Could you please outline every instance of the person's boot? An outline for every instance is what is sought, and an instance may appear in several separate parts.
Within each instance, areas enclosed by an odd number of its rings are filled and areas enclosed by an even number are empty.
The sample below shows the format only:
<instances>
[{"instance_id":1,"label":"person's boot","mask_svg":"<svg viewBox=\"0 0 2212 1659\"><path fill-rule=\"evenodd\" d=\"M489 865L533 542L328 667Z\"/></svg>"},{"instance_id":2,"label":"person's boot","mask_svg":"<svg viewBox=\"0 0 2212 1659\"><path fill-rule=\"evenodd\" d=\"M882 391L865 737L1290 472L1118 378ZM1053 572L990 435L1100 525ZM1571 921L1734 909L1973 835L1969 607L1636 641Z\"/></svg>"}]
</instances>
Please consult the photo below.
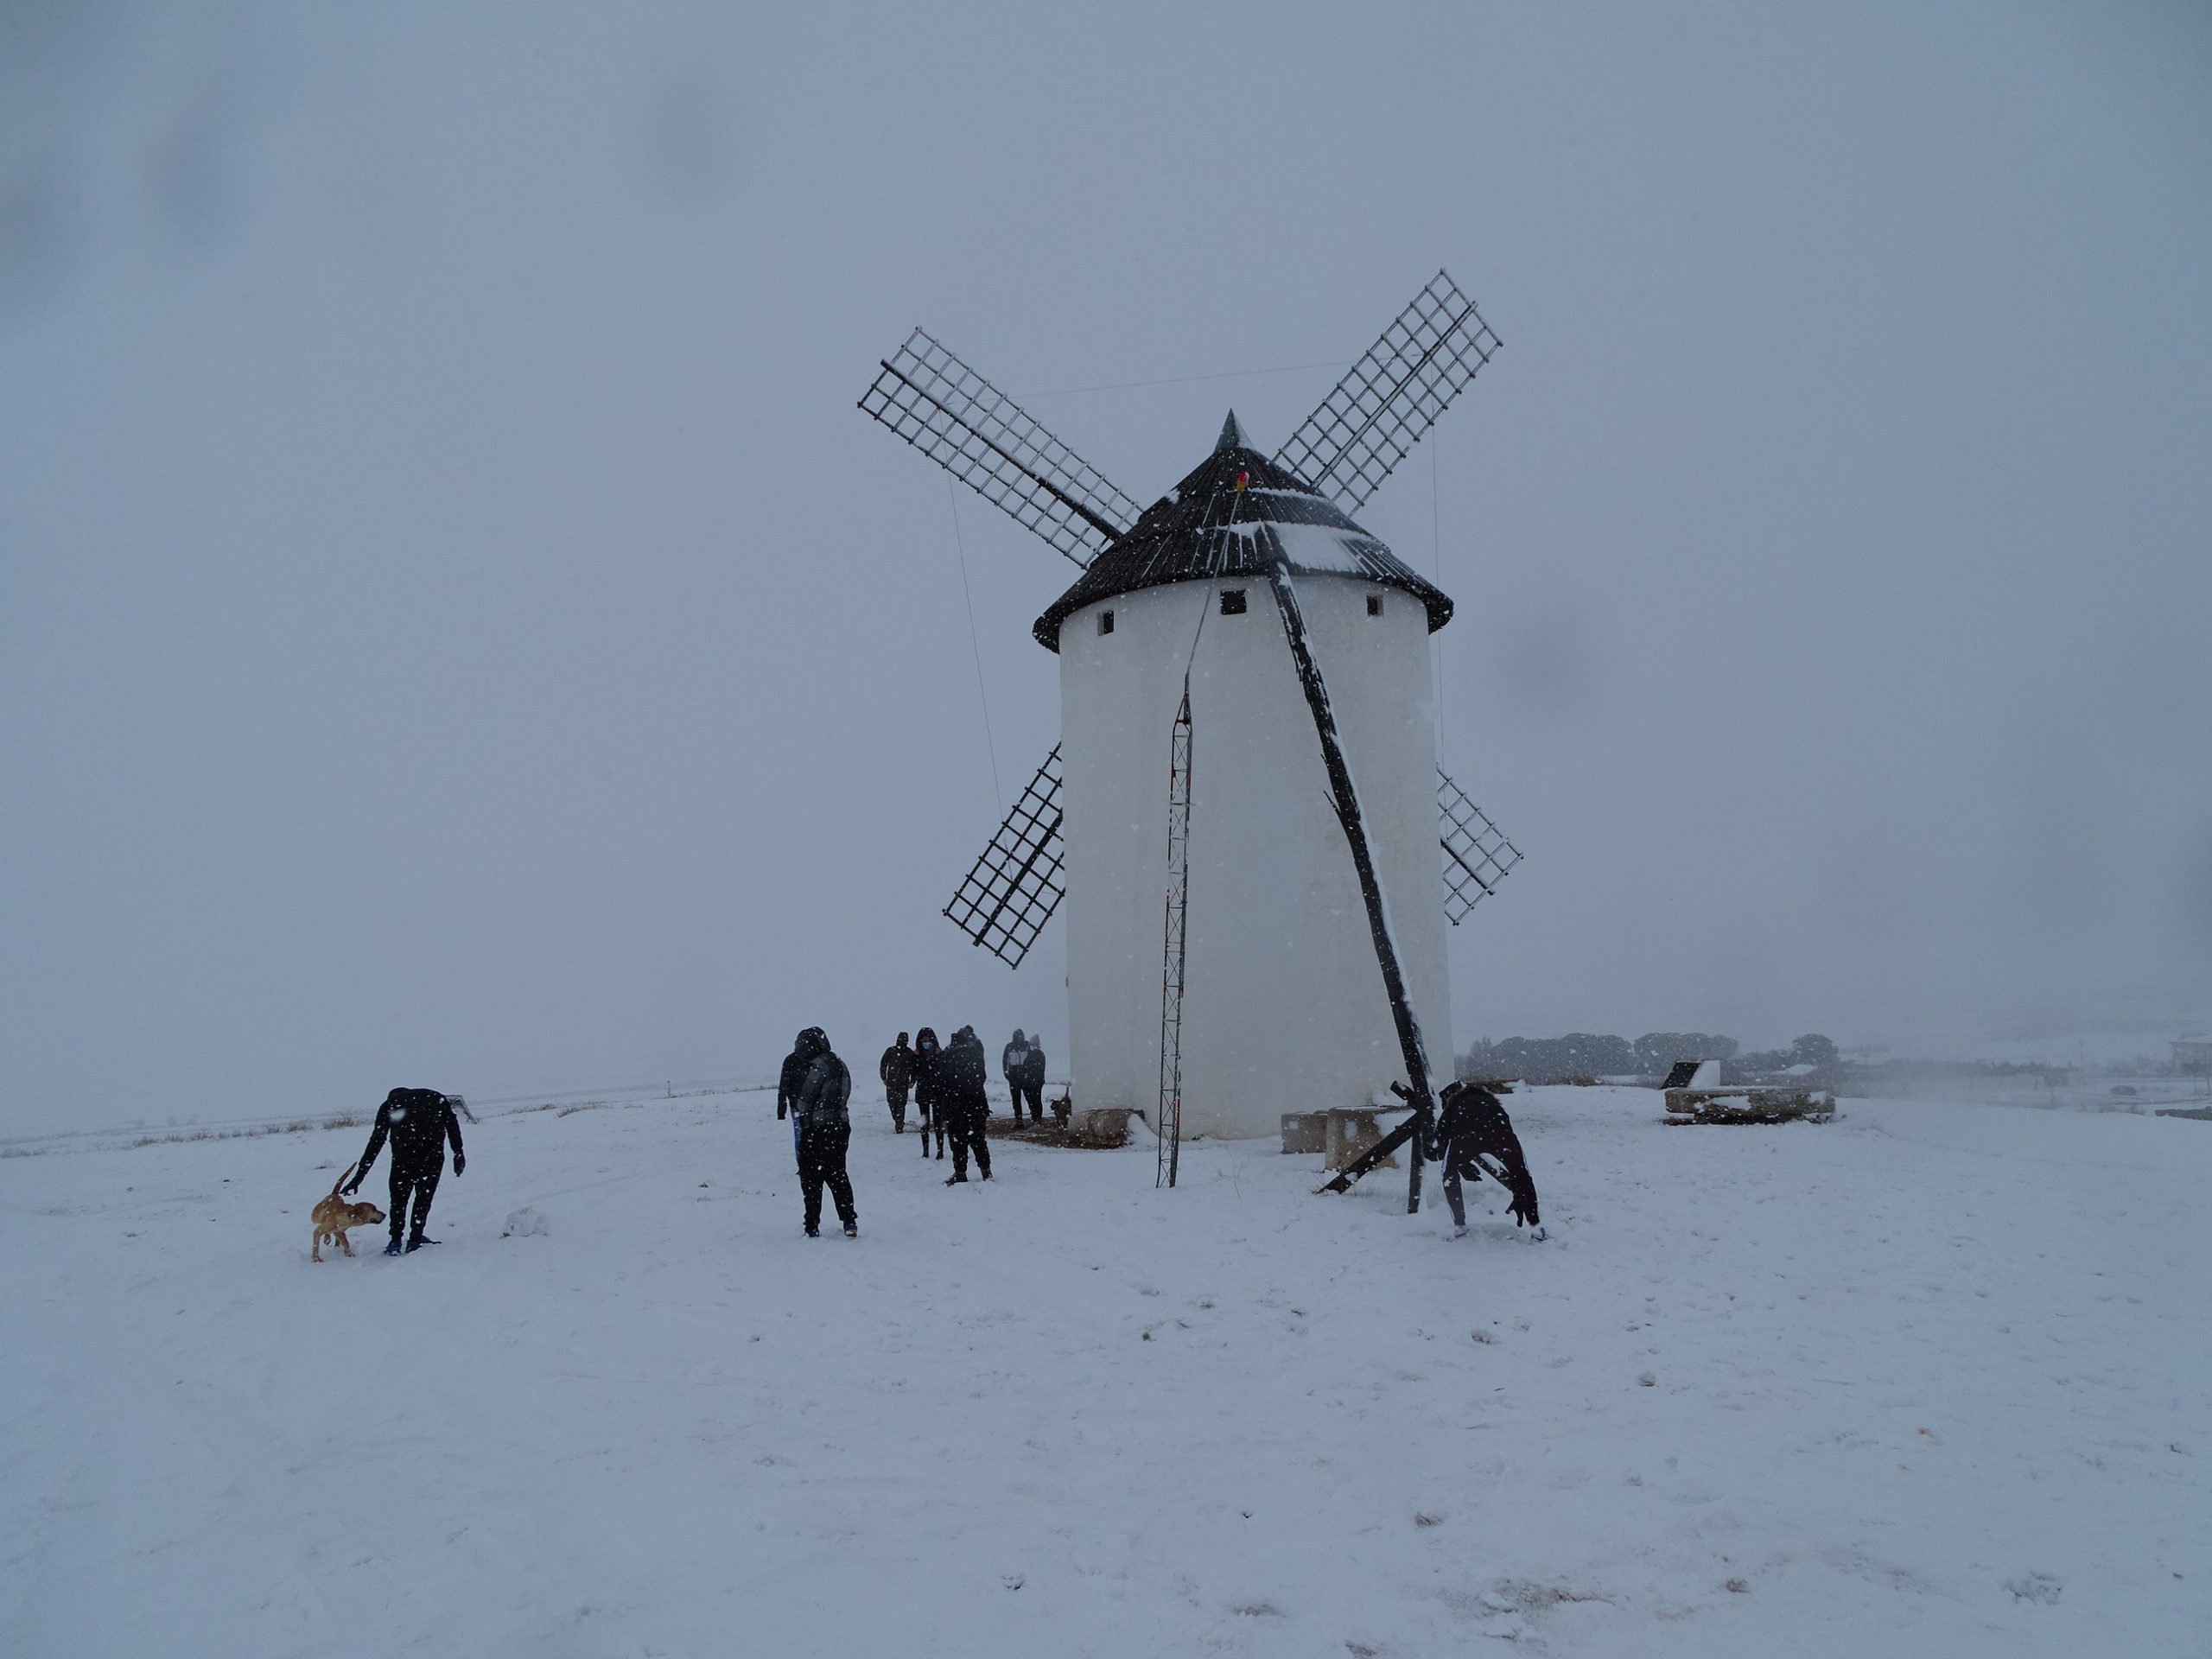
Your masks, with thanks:
<instances>
[{"instance_id":1,"label":"person's boot","mask_svg":"<svg viewBox=\"0 0 2212 1659\"><path fill-rule=\"evenodd\" d=\"M406 1252L410 1253L427 1245L433 1246L439 1244L439 1241L423 1236L416 1236L410 1238L406 1246Z\"/></svg>"},{"instance_id":2,"label":"person's boot","mask_svg":"<svg viewBox=\"0 0 2212 1659\"><path fill-rule=\"evenodd\" d=\"M844 1235L849 1239L856 1239L859 1236L856 1219L844 1224Z\"/></svg>"},{"instance_id":3,"label":"person's boot","mask_svg":"<svg viewBox=\"0 0 2212 1659\"><path fill-rule=\"evenodd\" d=\"M401 1240L397 1235L394 1235L390 1240L383 1253L388 1256L397 1256L403 1253L403 1247Z\"/></svg>"},{"instance_id":4,"label":"person's boot","mask_svg":"<svg viewBox=\"0 0 2212 1659\"><path fill-rule=\"evenodd\" d=\"M957 1173L947 1178L944 1183L948 1186L957 1184L967 1183L968 1178L964 1173Z\"/></svg>"}]
</instances>

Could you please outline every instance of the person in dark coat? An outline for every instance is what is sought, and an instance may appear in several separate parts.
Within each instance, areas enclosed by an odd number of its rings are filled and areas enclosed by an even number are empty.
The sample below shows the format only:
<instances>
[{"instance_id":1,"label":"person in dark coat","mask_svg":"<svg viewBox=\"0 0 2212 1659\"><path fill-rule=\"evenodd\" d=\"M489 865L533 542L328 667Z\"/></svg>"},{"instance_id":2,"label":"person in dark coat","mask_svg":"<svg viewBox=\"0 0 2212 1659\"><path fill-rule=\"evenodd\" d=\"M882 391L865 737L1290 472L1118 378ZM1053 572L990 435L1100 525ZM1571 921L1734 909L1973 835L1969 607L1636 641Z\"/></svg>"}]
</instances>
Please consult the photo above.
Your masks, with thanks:
<instances>
[{"instance_id":1,"label":"person in dark coat","mask_svg":"<svg viewBox=\"0 0 2212 1659\"><path fill-rule=\"evenodd\" d=\"M951 1138L955 1170L946 1185L966 1182L969 1154L972 1150L982 1180L991 1179L987 1131L989 1108L987 1093L988 1060L982 1043L971 1027L963 1027L955 1033L940 1059L938 1111Z\"/></svg>"},{"instance_id":2,"label":"person in dark coat","mask_svg":"<svg viewBox=\"0 0 2212 1659\"><path fill-rule=\"evenodd\" d=\"M1462 1190L1462 1177L1480 1179L1486 1172L1477 1160L1478 1154L1493 1160L1503 1173L1513 1200L1510 1209L1517 1226L1531 1226L1537 1240L1547 1236L1540 1219L1537 1194L1511 1120L1493 1092L1477 1084L1457 1081L1445 1088L1440 1098L1440 1109L1434 1136L1444 1166L1442 1185L1455 1222L1454 1236L1464 1236L1468 1230Z\"/></svg>"},{"instance_id":3,"label":"person in dark coat","mask_svg":"<svg viewBox=\"0 0 2212 1659\"><path fill-rule=\"evenodd\" d=\"M357 1192L388 1138L391 1143L388 1216L391 1234L385 1255L403 1254L402 1234L406 1233L405 1252L439 1243L424 1236L427 1217L444 1168L445 1145L450 1140L456 1176L465 1172L465 1151L454 1108L459 1100L427 1089L394 1088L378 1108L371 1137L353 1173L342 1190L348 1194Z\"/></svg>"},{"instance_id":4,"label":"person in dark coat","mask_svg":"<svg viewBox=\"0 0 2212 1659\"><path fill-rule=\"evenodd\" d=\"M1018 1127L1023 1120L1024 1080L1027 1077L1029 1051L1024 1032L1016 1027L1011 1040L1001 1050L1001 1074L1008 1091L1014 1118ZM1036 1115L1036 1122L1042 1122L1040 1107Z\"/></svg>"},{"instance_id":5,"label":"person in dark coat","mask_svg":"<svg viewBox=\"0 0 2212 1659\"><path fill-rule=\"evenodd\" d=\"M1041 1093L1046 1079L1046 1056L1040 1042L1033 1036L1027 1040L1025 1055L1018 1078L1016 1118L1020 1118L1019 1100L1026 1096L1033 1122L1041 1124L1043 1119Z\"/></svg>"},{"instance_id":6,"label":"person in dark coat","mask_svg":"<svg viewBox=\"0 0 2212 1659\"><path fill-rule=\"evenodd\" d=\"M879 1074L886 1090L887 1102L894 1122L894 1133L903 1134L908 1095L915 1078L915 1055L909 1045L908 1033L899 1032L893 1046L886 1049L880 1059Z\"/></svg>"},{"instance_id":7,"label":"person in dark coat","mask_svg":"<svg viewBox=\"0 0 2212 1659\"><path fill-rule=\"evenodd\" d=\"M941 1160L945 1154L946 1128L941 1100L940 1072L944 1057L934 1029L925 1026L918 1028L915 1037L914 1057L915 1073L914 1100L918 1113L923 1157L930 1157L932 1127L936 1135L936 1156Z\"/></svg>"},{"instance_id":8,"label":"person in dark coat","mask_svg":"<svg viewBox=\"0 0 2212 1659\"><path fill-rule=\"evenodd\" d=\"M784 1060L780 1070L777 1099L777 1116L779 1121L791 1116L795 1160L799 1152L800 1124L792 1109L805 1079L811 1056L804 1052L809 1046L808 1033L803 1031L795 1040L793 1050Z\"/></svg>"},{"instance_id":9,"label":"person in dark coat","mask_svg":"<svg viewBox=\"0 0 2212 1659\"><path fill-rule=\"evenodd\" d=\"M803 1193L804 1232L808 1237L817 1237L823 1186L828 1185L847 1237L858 1236L856 1211L846 1162L850 1137L849 1107L851 1083L849 1070L833 1050L823 1031L811 1027L800 1035L808 1065L791 1111L799 1126L799 1170Z\"/></svg>"}]
</instances>

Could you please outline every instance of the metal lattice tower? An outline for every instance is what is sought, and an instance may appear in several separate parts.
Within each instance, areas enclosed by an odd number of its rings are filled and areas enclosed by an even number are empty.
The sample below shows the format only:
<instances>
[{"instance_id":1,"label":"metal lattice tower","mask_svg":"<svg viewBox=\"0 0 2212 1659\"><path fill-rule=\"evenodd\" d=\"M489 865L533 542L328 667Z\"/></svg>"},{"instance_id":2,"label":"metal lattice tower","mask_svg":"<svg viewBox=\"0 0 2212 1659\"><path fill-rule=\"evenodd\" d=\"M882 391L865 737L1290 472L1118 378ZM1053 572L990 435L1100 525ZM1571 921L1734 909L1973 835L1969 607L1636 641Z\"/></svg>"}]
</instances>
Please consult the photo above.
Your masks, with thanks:
<instances>
[{"instance_id":1,"label":"metal lattice tower","mask_svg":"<svg viewBox=\"0 0 2212 1659\"><path fill-rule=\"evenodd\" d=\"M1446 914L1452 925L1459 925L1479 899L1488 895L1522 855L1452 779L1439 769L1439 800L1444 874L1446 887Z\"/></svg>"},{"instance_id":2,"label":"metal lattice tower","mask_svg":"<svg viewBox=\"0 0 2212 1659\"><path fill-rule=\"evenodd\" d=\"M1059 747L1055 745L943 912L976 943L1013 967L1018 966L1065 897Z\"/></svg>"},{"instance_id":3,"label":"metal lattice tower","mask_svg":"<svg viewBox=\"0 0 2212 1659\"><path fill-rule=\"evenodd\" d=\"M1503 344L1445 271L1440 270L1274 456L1275 461L1351 512L1363 505Z\"/></svg>"},{"instance_id":4,"label":"metal lattice tower","mask_svg":"<svg viewBox=\"0 0 2212 1659\"><path fill-rule=\"evenodd\" d=\"M1134 525L1142 510L1135 502L977 373L918 327L893 358L880 361L881 372L857 405L1081 567Z\"/></svg>"},{"instance_id":5,"label":"metal lattice tower","mask_svg":"<svg viewBox=\"0 0 2212 1659\"><path fill-rule=\"evenodd\" d=\"M1182 1104L1181 1032L1186 960L1186 916L1188 886L1188 842L1192 788L1192 726L1187 683L1172 729L1168 825L1168 860L1164 935L1160 1101L1157 1130L1156 1187L1176 1185L1179 1159L1179 1132Z\"/></svg>"}]
</instances>

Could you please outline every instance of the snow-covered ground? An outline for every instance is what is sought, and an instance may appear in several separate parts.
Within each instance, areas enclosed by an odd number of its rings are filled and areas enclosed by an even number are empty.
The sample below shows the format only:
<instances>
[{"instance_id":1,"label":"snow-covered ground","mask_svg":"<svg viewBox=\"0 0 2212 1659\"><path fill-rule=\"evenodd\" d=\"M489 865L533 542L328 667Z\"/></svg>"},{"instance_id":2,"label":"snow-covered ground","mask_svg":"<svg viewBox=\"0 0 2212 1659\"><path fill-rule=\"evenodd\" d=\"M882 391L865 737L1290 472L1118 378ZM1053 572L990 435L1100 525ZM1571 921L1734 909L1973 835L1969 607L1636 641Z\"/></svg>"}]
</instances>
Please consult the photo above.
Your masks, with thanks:
<instances>
[{"instance_id":1,"label":"snow-covered ground","mask_svg":"<svg viewBox=\"0 0 2212 1659\"><path fill-rule=\"evenodd\" d=\"M1417 1655L1516 1649L1562 1655L2176 1655L2212 1652L2212 1326L2203 1195L2212 1180L2212 1124L1920 1103L1855 1103L1830 1127L1665 1128L1650 1092L1560 1089L1511 1098L1554 1236L1535 1246L1495 1219L1452 1243L1441 1205L1405 1217L1402 1175L1381 1174L1347 1199L1310 1198L1318 1161L1246 1143L1186 1147L1180 1191L1154 1192L1150 1146L1096 1154L997 1144L998 1180L947 1192L876 1106L860 1113L852 1161L864 1236L801 1238L788 1135L760 1093L513 1115L471 1128L469 1173L441 1189L435 1252L309 1264L308 1211L365 1138L360 1128L0 1158L0 1652L29 1655L894 1656ZM500 1236L524 1205L546 1230Z\"/></svg>"}]
</instances>

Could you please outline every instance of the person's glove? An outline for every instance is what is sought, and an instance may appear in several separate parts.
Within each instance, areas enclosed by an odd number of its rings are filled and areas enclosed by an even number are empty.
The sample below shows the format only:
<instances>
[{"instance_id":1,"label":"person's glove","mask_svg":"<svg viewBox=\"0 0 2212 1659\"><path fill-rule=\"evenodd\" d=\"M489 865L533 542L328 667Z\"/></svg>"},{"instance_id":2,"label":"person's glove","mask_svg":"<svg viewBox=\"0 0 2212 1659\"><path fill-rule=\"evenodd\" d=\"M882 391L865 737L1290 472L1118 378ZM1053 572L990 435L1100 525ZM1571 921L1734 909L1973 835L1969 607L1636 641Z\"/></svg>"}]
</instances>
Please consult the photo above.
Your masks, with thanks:
<instances>
[{"instance_id":1,"label":"person's glove","mask_svg":"<svg viewBox=\"0 0 2212 1659\"><path fill-rule=\"evenodd\" d=\"M1536 1224L1536 1205L1533 1201L1522 1196L1516 1195L1509 1209L1509 1213L1515 1217L1516 1227Z\"/></svg>"},{"instance_id":2,"label":"person's glove","mask_svg":"<svg viewBox=\"0 0 2212 1659\"><path fill-rule=\"evenodd\" d=\"M465 1153L456 1152L454 1166L456 1176L465 1173L466 1162Z\"/></svg>"},{"instance_id":3,"label":"person's glove","mask_svg":"<svg viewBox=\"0 0 2212 1659\"><path fill-rule=\"evenodd\" d=\"M786 1109L784 1103L779 1102L777 1115L779 1121L784 1120L786 1116Z\"/></svg>"},{"instance_id":4,"label":"person's glove","mask_svg":"<svg viewBox=\"0 0 2212 1659\"><path fill-rule=\"evenodd\" d=\"M362 1183L365 1172L357 1168L351 1179L340 1189L344 1195L350 1195L359 1191Z\"/></svg>"}]
</instances>

